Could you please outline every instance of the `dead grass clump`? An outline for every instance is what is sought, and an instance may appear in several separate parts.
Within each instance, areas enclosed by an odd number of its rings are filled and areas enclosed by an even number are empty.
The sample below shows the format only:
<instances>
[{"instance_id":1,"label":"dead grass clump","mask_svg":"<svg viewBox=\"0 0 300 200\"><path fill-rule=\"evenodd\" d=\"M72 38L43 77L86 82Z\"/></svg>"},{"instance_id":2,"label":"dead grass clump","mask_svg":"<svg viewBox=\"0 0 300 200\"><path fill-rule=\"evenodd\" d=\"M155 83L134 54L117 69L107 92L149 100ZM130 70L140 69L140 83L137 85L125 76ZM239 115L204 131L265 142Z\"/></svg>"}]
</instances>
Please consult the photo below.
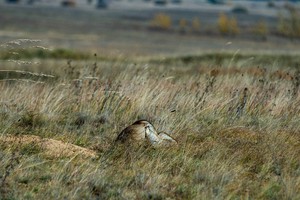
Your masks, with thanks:
<instances>
[{"instance_id":1,"label":"dead grass clump","mask_svg":"<svg viewBox=\"0 0 300 200\"><path fill-rule=\"evenodd\" d=\"M299 17L300 15L299 10L296 9L292 7L290 7L286 10L288 10L288 16L280 15L279 16L278 25L277 30L278 28L278 33L284 36L292 38L296 38L300 37L300 22Z\"/></svg>"},{"instance_id":2,"label":"dead grass clump","mask_svg":"<svg viewBox=\"0 0 300 200\"><path fill-rule=\"evenodd\" d=\"M269 32L267 25L265 21L260 21L254 26L253 31L253 33L260 37L264 40L268 39L267 38L267 36Z\"/></svg>"},{"instance_id":3,"label":"dead grass clump","mask_svg":"<svg viewBox=\"0 0 300 200\"><path fill-rule=\"evenodd\" d=\"M229 18L225 13L221 13L218 20L218 28L221 34L224 35L236 35L240 33L240 29L237 22L236 18L234 17Z\"/></svg>"},{"instance_id":4,"label":"dead grass clump","mask_svg":"<svg viewBox=\"0 0 300 200\"><path fill-rule=\"evenodd\" d=\"M41 138L37 136L29 135L19 135L15 136L11 135L2 135L0 138L1 143L9 148L21 148L21 152L28 154L32 154L41 153L48 157L56 158L63 157L70 157L76 155L81 155L85 157L96 157L96 153L94 151L71 144L62 142L57 140Z\"/></svg>"},{"instance_id":5,"label":"dead grass clump","mask_svg":"<svg viewBox=\"0 0 300 200\"><path fill-rule=\"evenodd\" d=\"M179 20L179 29L180 33L184 34L185 33L187 32L188 24L187 20L183 18Z\"/></svg>"},{"instance_id":6,"label":"dead grass clump","mask_svg":"<svg viewBox=\"0 0 300 200\"><path fill-rule=\"evenodd\" d=\"M218 138L222 140L219 142L223 142L226 144L233 144L237 141L239 141L239 143L243 143L247 144L247 143L251 144L255 144L258 143L261 136L257 133L245 127L232 127L220 131L218 134Z\"/></svg>"},{"instance_id":7,"label":"dead grass clump","mask_svg":"<svg viewBox=\"0 0 300 200\"><path fill-rule=\"evenodd\" d=\"M191 23L191 27L193 32L198 33L200 32L201 28L201 22L199 18L195 17L195 19L194 17Z\"/></svg>"},{"instance_id":8,"label":"dead grass clump","mask_svg":"<svg viewBox=\"0 0 300 200\"><path fill-rule=\"evenodd\" d=\"M224 129L217 133L216 140L220 143L218 144L224 145L226 149L226 153L225 157L234 159L237 164L241 164L248 168L249 172L254 173L259 173L264 163L265 151L260 143L263 141L263 137L258 133L244 127L231 127L233 128Z\"/></svg>"},{"instance_id":9,"label":"dead grass clump","mask_svg":"<svg viewBox=\"0 0 300 200\"><path fill-rule=\"evenodd\" d=\"M151 28L161 30L170 30L172 26L172 21L170 16L166 14L162 13L158 13L157 15L156 13L152 21L151 22Z\"/></svg>"},{"instance_id":10,"label":"dead grass clump","mask_svg":"<svg viewBox=\"0 0 300 200\"><path fill-rule=\"evenodd\" d=\"M42 114L38 113L37 113L34 111L25 111L20 117L17 123L18 126L25 128L31 128L29 129L35 128L41 126L46 123L45 118Z\"/></svg>"}]
</instances>

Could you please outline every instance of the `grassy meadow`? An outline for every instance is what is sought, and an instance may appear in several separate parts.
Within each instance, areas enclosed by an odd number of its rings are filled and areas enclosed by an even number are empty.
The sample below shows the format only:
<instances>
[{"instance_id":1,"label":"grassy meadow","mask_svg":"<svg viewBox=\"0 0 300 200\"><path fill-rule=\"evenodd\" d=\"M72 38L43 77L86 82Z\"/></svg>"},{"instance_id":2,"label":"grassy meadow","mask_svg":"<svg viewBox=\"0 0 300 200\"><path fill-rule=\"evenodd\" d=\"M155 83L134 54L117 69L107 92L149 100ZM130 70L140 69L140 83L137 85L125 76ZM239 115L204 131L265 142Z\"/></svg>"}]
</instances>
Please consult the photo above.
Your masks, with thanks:
<instances>
[{"instance_id":1,"label":"grassy meadow","mask_svg":"<svg viewBox=\"0 0 300 200\"><path fill-rule=\"evenodd\" d=\"M0 91L0 199L247 199L300 199L300 58L296 55L213 53L196 56L168 57L163 59L156 57L140 59L117 57L104 57L65 50L40 51L29 51L23 50L14 54L1 51ZM165 131L178 140L179 147L154 149L147 144L137 147L126 147L114 144L114 140L120 131L138 119L147 119L160 131ZM24 135L52 139L85 148L95 152L96 156L84 156L79 153L71 155L46 154L43 146L34 141L24 142L18 138ZM16 137L13 141L7 142L6 137Z\"/></svg>"}]
</instances>

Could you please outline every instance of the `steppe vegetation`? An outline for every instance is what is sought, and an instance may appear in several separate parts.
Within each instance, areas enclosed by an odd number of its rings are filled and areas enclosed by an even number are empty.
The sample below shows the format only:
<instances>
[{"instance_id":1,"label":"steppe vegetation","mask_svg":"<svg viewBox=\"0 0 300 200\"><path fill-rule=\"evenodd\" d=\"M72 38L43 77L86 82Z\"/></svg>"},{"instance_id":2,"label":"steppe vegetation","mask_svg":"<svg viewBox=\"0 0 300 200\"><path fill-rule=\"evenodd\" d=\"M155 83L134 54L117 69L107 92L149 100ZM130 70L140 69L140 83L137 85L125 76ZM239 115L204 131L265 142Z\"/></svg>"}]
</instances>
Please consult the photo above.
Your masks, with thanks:
<instances>
[{"instance_id":1,"label":"steppe vegetation","mask_svg":"<svg viewBox=\"0 0 300 200\"><path fill-rule=\"evenodd\" d=\"M278 30L279 34L280 34L287 37L295 38L299 38L300 36L300 14L299 10L296 9L292 7L289 7L288 10L288 14L289 15L285 16L282 14L279 15Z\"/></svg>"},{"instance_id":2,"label":"steppe vegetation","mask_svg":"<svg viewBox=\"0 0 300 200\"><path fill-rule=\"evenodd\" d=\"M65 50L20 50L1 52L0 91L0 199L205 199L300 199L300 79L299 56L266 54L258 55L215 53L194 56L142 59L130 59L99 56ZM178 148L154 149L146 144L139 147L125 147L115 145L114 140L120 131L138 119L147 119L160 131L165 131L178 140ZM44 153L46 149L33 140L25 143L17 138L31 135L76 145L95 152L96 156L87 157L80 153L60 156ZM7 137L16 137L15 141L8 142Z\"/></svg>"},{"instance_id":3,"label":"steppe vegetation","mask_svg":"<svg viewBox=\"0 0 300 200\"><path fill-rule=\"evenodd\" d=\"M244 29L242 32L239 23L239 17L229 13L220 13L218 19L215 23L215 25L210 25L209 32L218 32L224 36L236 36L240 34L249 34L254 36L258 36L265 40L269 35L273 34L284 37L289 38L300 38L300 15L299 10L292 7L288 7L284 12L279 12L278 16L276 29L270 30L271 25L262 19L255 24L253 24L249 31L249 27L241 27ZM197 16L192 19L187 19L183 18L179 19L178 23L172 19L172 17L165 13L158 13L154 15L154 16L150 24L150 28L157 30L172 30L174 31L179 30L180 33L195 33L199 34L204 33L204 28L200 26L200 20Z\"/></svg>"}]
</instances>

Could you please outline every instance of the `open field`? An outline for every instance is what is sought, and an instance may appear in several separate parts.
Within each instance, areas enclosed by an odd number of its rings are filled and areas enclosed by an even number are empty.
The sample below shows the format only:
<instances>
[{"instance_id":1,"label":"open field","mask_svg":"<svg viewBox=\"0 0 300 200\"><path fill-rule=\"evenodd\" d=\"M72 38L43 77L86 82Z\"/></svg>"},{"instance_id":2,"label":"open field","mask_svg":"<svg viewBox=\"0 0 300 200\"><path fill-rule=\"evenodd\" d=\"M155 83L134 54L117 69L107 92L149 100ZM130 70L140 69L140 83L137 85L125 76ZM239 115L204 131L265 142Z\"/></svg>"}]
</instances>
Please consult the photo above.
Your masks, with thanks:
<instances>
[{"instance_id":1,"label":"open field","mask_svg":"<svg viewBox=\"0 0 300 200\"><path fill-rule=\"evenodd\" d=\"M214 54L201 57L175 57L163 60L136 60L89 57L84 60L67 61L63 59L49 57L45 60L27 59L27 63L6 61L2 63L6 71L1 71L0 122L1 139L0 168L1 199L8 199L176 199L300 199L300 109L300 77L298 56L254 55ZM179 141L179 147L171 149L153 149L146 144L139 147L128 147L116 146L113 142L119 132L128 125L141 118L150 120L159 131L166 131ZM49 138L86 148L95 152L97 157L86 157L81 154L56 156L48 153L50 147L45 148L33 140L25 143L17 138L21 135L34 135L43 138ZM50 73L54 76L49 76L16 71L16 69L42 73ZM5 138L15 136L16 141L8 143ZM257 63L262 63L258 68Z\"/></svg>"},{"instance_id":2,"label":"open field","mask_svg":"<svg viewBox=\"0 0 300 200\"><path fill-rule=\"evenodd\" d=\"M140 56L193 55L204 53L213 52L236 51L262 53L268 52L277 53L299 53L299 47L300 43L298 38L291 39L280 36L276 33L278 22L278 16L281 10L275 10L272 15L268 15L268 11L263 14L254 12L246 14L232 14L229 9L224 10L221 7L218 11L211 6L198 7L186 10L179 7L154 7L139 9L134 7L135 3L125 5L123 9L115 6L119 5L115 2L114 6L107 10L98 10L94 8L65 8L57 6L46 6L36 5L32 6L20 5L10 5L0 4L0 18L1 22L0 37L0 43L3 44L12 40L23 38L42 40L40 45L49 48L61 48L100 54L111 56L117 56L121 55L133 57ZM235 16L238 21L240 34L235 36L223 36L219 33L217 25L219 16L221 12L225 12L230 16ZM158 13L163 13L171 18L172 22L169 30L165 31L154 30L150 27L154 18ZM265 22L269 31L266 41L259 35L254 35L252 29L256 27L258 22ZM196 18L200 20L200 28L199 33L195 33L191 30L191 21ZM188 22L187 31L183 34L180 30L179 21L183 19Z\"/></svg>"},{"instance_id":3,"label":"open field","mask_svg":"<svg viewBox=\"0 0 300 200\"><path fill-rule=\"evenodd\" d=\"M262 15L260 10L239 17L240 33L236 35L220 35L216 25L221 10L231 16L229 8L225 6L218 9L211 7L200 8L187 5L185 9L174 6L160 8L149 6L140 10L144 3L132 8L130 2L114 4L107 10L96 10L90 7L64 8L57 5L48 6L41 4L30 6L24 4L7 6L0 2L0 199L201 199L300 199L300 74L299 37L289 38L277 34L276 27L278 22L276 11ZM115 144L114 140L123 129L139 119L149 120L158 131L165 131L178 141L178 147L154 149L146 142L141 145L124 146ZM197 34L190 31L183 32L178 29L178 22L183 18L190 20L196 16L201 20L201 31ZM163 13L174 21L169 30L158 30L150 26L157 13ZM251 27L262 19L267 22L270 31L265 39L251 34Z\"/></svg>"}]
</instances>

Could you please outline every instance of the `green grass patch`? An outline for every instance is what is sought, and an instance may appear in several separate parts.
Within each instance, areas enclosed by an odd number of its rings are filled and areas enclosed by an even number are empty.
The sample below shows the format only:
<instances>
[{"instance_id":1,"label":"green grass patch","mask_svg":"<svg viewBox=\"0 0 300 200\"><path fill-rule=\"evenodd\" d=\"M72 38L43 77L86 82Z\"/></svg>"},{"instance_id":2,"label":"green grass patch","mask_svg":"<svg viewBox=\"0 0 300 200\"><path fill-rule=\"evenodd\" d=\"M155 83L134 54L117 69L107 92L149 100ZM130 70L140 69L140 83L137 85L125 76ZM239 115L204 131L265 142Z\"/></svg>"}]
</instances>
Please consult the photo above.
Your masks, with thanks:
<instances>
[{"instance_id":1,"label":"green grass patch","mask_svg":"<svg viewBox=\"0 0 300 200\"><path fill-rule=\"evenodd\" d=\"M78 60L87 59L93 56L91 56L85 53L70 51L72 50L60 49L49 50L37 49L13 49L15 50L8 51L4 51L0 52L0 58L3 60L14 59L18 60L19 59L31 59L35 58L44 59L67 59Z\"/></svg>"},{"instance_id":2,"label":"green grass patch","mask_svg":"<svg viewBox=\"0 0 300 200\"><path fill-rule=\"evenodd\" d=\"M208 64L218 66L230 63L233 64L241 62L244 62L251 66L255 65L262 66L269 65L273 65L285 67L298 68L300 67L300 55L282 54L278 55L270 54L252 54L218 53L207 53L209 54L195 55L188 55L184 56L172 57L161 59L154 59L150 61L157 63L162 63L167 65L170 64L197 64L199 65L204 64Z\"/></svg>"}]
</instances>

